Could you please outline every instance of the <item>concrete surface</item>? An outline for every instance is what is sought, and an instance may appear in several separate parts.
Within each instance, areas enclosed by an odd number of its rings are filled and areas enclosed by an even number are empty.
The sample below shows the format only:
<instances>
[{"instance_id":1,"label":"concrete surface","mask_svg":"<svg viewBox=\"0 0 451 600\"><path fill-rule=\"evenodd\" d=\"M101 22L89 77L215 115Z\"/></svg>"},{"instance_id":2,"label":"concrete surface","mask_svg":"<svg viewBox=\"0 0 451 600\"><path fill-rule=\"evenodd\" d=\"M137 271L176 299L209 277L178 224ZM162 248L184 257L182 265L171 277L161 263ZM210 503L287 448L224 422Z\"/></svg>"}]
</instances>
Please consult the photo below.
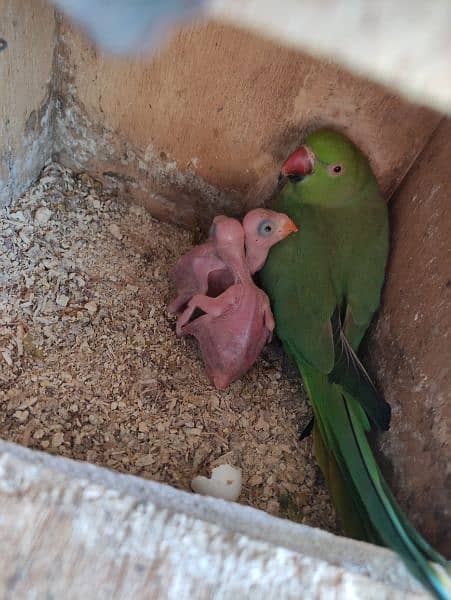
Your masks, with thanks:
<instances>
[{"instance_id":1,"label":"concrete surface","mask_svg":"<svg viewBox=\"0 0 451 600\"><path fill-rule=\"evenodd\" d=\"M0 79L1 85L0 108L0 205L9 204L23 192L38 175L46 160L51 157L53 143L52 126L53 95L51 85L53 70L53 55L56 42L54 12L45 0L0 0L0 37L6 40L8 44L7 49L0 53Z\"/></svg>"}]
</instances>

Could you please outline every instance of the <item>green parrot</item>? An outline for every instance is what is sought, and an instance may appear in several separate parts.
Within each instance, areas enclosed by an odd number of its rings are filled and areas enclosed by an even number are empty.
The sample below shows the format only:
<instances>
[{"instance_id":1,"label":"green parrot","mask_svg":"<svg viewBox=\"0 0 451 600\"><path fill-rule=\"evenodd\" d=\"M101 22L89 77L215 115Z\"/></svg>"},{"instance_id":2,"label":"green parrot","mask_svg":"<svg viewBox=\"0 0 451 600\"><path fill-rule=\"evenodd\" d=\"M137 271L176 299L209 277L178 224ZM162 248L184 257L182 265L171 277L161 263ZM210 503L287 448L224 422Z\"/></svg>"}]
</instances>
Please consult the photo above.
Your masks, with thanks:
<instances>
[{"instance_id":1,"label":"green parrot","mask_svg":"<svg viewBox=\"0 0 451 600\"><path fill-rule=\"evenodd\" d=\"M451 580L447 561L426 542L408 521L383 478L374 457L366 435L372 428L388 430L391 408L378 393L356 354L361 341L379 304L389 248L389 235L387 207L367 159L357 147L341 133L322 128L310 134L303 145L288 158L282 167L279 190L272 207L288 215L300 230L273 247L259 278L270 298L276 322L276 333L301 373L314 413L314 453L327 482L339 518L347 535L388 546L401 556L413 574L440 599L450 598Z\"/></svg>"}]
</instances>

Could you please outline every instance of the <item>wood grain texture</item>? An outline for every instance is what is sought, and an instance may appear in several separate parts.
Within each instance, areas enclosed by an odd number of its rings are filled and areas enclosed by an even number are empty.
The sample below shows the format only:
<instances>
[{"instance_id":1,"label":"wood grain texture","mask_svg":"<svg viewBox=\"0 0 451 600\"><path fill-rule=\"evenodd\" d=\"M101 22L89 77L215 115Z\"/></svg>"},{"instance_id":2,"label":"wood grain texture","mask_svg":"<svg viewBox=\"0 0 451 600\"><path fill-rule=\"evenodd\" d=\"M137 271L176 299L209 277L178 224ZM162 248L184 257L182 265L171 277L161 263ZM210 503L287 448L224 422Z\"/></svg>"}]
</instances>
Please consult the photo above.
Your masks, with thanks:
<instances>
[{"instance_id":1,"label":"wood grain texture","mask_svg":"<svg viewBox=\"0 0 451 600\"><path fill-rule=\"evenodd\" d=\"M445 120L415 164L395 199L391 210L392 248L382 307L374 332L370 339L371 354L380 385L393 410L392 427L380 440L383 454L391 467L391 482L400 501L423 534L451 559L451 364L451 221L450 214L451 180L449 174L449 154L451 134L451 120Z\"/></svg>"},{"instance_id":2,"label":"wood grain texture","mask_svg":"<svg viewBox=\"0 0 451 600\"><path fill-rule=\"evenodd\" d=\"M321 125L332 125L348 133L370 157L384 193L390 197L431 134L441 117L430 110L409 104L376 84L357 78L330 62L319 61L248 33L214 23L182 31L155 60L132 61L108 57L97 51L63 22L60 26L59 61L59 107L56 145L63 163L93 172L104 181L117 184L127 195L144 202L158 216L190 225L199 217L205 221L222 209L232 214L264 201L274 188L281 162L300 141L306 128Z\"/></svg>"},{"instance_id":3,"label":"wood grain texture","mask_svg":"<svg viewBox=\"0 0 451 600\"><path fill-rule=\"evenodd\" d=\"M55 43L55 27L54 12L51 6L43 0L0 0L0 36L8 42L8 48L0 54L0 80L1 84L0 107L0 205L9 204L22 192L26 189L41 170L46 160L51 157L52 147L52 102L50 84L52 76L53 54Z\"/></svg>"},{"instance_id":4,"label":"wood grain texture","mask_svg":"<svg viewBox=\"0 0 451 600\"><path fill-rule=\"evenodd\" d=\"M233 504L187 494L162 485L144 481L61 458L57 459L0 442L0 543L10 551L0 553L0 597L5 598L140 598L198 599L267 598L318 598L386 600L416 599L426 600L429 596L423 593L393 553L370 545L337 538L329 534L269 517L258 511ZM291 550L284 545L262 540L258 525L262 522L276 536L288 528L287 543L297 536L304 536L304 552ZM207 521L213 507L223 515L214 524ZM335 563L327 562L331 547L335 548ZM365 556L363 570L352 558ZM240 521L246 522L247 534L238 531Z\"/></svg>"}]
</instances>

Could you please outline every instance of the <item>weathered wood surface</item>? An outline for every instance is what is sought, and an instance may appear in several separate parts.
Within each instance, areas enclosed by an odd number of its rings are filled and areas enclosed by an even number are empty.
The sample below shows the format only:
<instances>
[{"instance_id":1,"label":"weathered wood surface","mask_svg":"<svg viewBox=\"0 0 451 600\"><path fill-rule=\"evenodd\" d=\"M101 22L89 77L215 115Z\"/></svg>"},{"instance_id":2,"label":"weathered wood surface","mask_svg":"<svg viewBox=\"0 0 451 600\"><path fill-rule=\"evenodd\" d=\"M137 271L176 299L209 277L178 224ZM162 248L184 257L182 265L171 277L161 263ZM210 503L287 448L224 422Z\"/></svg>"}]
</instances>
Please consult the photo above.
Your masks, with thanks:
<instances>
[{"instance_id":1,"label":"weathered wood surface","mask_svg":"<svg viewBox=\"0 0 451 600\"><path fill-rule=\"evenodd\" d=\"M60 24L57 51L58 79L55 145L59 157L64 164L91 172L108 184L116 186L127 196L145 203L155 215L187 225L210 222L212 214L222 211L236 213L251 205L262 203L274 189L281 163L299 142L306 128L327 123L348 133L369 155L386 197L392 194L442 118L435 112L410 104L378 85L354 76L331 62L319 61L249 33L218 24L211 24L183 30L155 59L130 60L114 58L94 49L87 39L77 33L63 20Z\"/></svg>"},{"instance_id":2,"label":"weathered wood surface","mask_svg":"<svg viewBox=\"0 0 451 600\"><path fill-rule=\"evenodd\" d=\"M451 5L448 0L377 0L295 0L210 0L210 12L215 17L255 31L318 56L324 56L340 62L354 71L386 84L406 96L444 111L451 112L451 71L450 67L451 47Z\"/></svg>"},{"instance_id":3,"label":"weathered wood surface","mask_svg":"<svg viewBox=\"0 0 451 600\"><path fill-rule=\"evenodd\" d=\"M8 204L27 188L41 170L46 160L51 157L52 147L52 135L51 118L53 102L50 83L52 78L53 56L55 45L55 22L53 8L43 0L0 0L0 38L7 40L8 48L0 54L0 205Z\"/></svg>"},{"instance_id":4,"label":"weathered wood surface","mask_svg":"<svg viewBox=\"0 0 451 600\"><path fill-rule=\"evenodd\" d=\"M418 527L447 557L451 558L451 345L451 218L450 214L451 180L449 173L449 160L451 133L451 120L445 120L415 164L395 198L391 207L392 249L381 313L370 341L371 353L380 385L393 410L392 424L389 432L379 437L382 451L387 460L386 471L402 504Z\"/></svg>"},{"instance_id":5,"label":"weathered wood surface","mask_svg":"<svg viewBox=\"0 0 451 600\"><path fill-rule=\"evenodd\" d=\"M52 457L0 441L0 598L175 598L222 598L314 598L394 600L427 598L396 557L387 550L333 536L324 532L270 517L264 513L238 505L187 494L163 485L121 475L90 465Z\"/></svg>"}]
</instances>

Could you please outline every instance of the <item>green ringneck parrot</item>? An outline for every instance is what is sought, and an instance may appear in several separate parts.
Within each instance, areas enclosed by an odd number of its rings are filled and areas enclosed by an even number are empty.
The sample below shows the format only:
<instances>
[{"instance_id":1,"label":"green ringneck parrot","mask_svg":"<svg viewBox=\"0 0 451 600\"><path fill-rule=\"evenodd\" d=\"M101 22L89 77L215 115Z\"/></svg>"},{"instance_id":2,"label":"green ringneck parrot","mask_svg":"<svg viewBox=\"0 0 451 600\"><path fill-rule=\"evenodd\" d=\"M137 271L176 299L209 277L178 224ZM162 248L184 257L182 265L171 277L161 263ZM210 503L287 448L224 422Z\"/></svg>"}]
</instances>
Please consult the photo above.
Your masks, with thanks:
<instances>
[{"instance_id":1,"label":"green ringneck parrot","mask_svg":"<svg viewBox=\"0 0 451 600\"><path fill-rule=\"evenodd\" d=\"M300 230L273 247L259 278L270 299L276 321L276 333L301 373L314 413L314 452L327 483L340 520L347 535L389 546L401 556L413 574L440 599L450 598L449 566L443 557L433 550L408 521L382 477L367 439L370 428L389 429L390 407L377 392L356 354L361 341L379 304L389 248L389 232L387 207L368 161L361 151L345 136L332 130L322 129L310 134L303 145L290 155L282 167L279 190L271 207L287 214Z\"/></svg>"}]
</instances>

